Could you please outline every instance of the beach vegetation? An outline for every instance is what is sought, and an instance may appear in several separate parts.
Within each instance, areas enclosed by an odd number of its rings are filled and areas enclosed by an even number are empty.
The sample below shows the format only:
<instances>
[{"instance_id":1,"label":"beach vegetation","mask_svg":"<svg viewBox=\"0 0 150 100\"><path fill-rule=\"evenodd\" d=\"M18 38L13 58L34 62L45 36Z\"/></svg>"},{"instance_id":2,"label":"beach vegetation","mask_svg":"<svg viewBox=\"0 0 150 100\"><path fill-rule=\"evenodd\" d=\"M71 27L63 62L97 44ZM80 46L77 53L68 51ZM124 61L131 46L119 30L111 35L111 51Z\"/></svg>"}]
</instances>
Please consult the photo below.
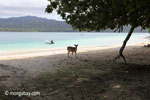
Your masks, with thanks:
<instances>
[{"instance_id":1,"label":"beach vegetation","mask_svg":"<svg viewBox=\"0 0 150 100\"><path fill-rule=\"evenodd\" d=\"M125 63L126 63L126 59L124 55L123 54L124 48L125 50L126 45L132 34L135 28L139 27L140 25L141 29L143 29L148 28L150 25L150 13L149 15L150 9L150 1L148 0L101 0L66 0L48 0L50 4L47 5L46 12L51 13L54 11L57 11L58 15L60 15L62 18L63 19L75 29L79 29L81 31L98 31L107 29L111 29L115 31L119 31L119 32L123 31L123 27L126 26L130 25L131 27L120 49L119 54L115 59L116 60L121 57L122 57Z\"/></svg>"}]
</instances>

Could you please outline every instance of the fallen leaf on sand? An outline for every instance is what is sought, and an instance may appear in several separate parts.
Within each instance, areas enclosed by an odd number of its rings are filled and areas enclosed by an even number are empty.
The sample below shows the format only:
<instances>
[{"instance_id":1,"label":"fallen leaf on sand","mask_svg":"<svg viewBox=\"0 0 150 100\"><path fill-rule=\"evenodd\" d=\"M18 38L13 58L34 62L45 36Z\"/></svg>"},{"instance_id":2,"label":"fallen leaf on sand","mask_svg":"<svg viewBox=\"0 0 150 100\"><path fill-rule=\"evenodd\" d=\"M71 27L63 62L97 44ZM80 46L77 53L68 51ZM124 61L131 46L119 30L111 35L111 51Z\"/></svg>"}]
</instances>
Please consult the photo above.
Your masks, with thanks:
<instances>
[{"instance_id":1,"label":"fallen leaf on sand","mask_svg":"<svg viewBox=\"0 0 150 100\"><path fill-rule=\"evenodd\" d=\"M111 88L117 89L121 87L121 85L116 85Z\"/></svg>"},{"instance_id":2,"label":"fallen leaf on sand","mask_svg":"<svg viewBox=\"0 0 150 100\"><path fill-rule=\"evenodd\" d=\"M88 81L90 79L84 78L77 78L76 81L77 82L79 83L83 81Z\"/></svg>"},{"instance_id":3,"label":"fallen leaf on sand","mask_svg":"<svg viewBox=\"0 0 150 100\"><path fill-rule=\"evenodd\" d=\"M105 99L109 97L107 96L101 96L101 98Z\"/></svg>"}]
</instances>

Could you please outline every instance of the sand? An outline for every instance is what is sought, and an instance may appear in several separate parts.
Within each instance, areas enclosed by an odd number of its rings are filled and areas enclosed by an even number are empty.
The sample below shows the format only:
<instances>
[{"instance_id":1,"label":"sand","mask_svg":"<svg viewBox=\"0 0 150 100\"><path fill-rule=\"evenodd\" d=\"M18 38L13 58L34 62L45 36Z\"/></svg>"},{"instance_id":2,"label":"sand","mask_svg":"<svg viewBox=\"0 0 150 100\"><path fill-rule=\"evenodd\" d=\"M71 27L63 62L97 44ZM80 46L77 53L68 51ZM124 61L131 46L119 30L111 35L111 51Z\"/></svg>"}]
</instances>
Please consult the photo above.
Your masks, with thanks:
<instances>
[{"instance_id":1,"label":"sand","mask_svg":"<svg viewBox=\"0 0 150 100\"><path fill-rule=\"evenodd\" d=\"M67 56L67 52L66 48L45 48L47 49L32 50L8 51L1 51L0 54L1 55L0 60L0 64L2 64L12 66L15 68L22 69L29 73L27 73L27 75L32 76L35 76L31 74L36 74L40 72L43 72L47 70L51 70L57 68L56 66L54 67L52 66L58 63L64 63L69 60ZM100 47L102 46L83 47L78 46L78 58L82 58L84 57L84 59L88 59L89 56L85 56L85 55L97 56L96 54L100 54L104 59L108 56L105 55L109 52L107 52L108 50L111 55L110 56L111 59L111 56L116 56L118 52L120 47L121 46L118 45L114 46L106 46ZM144 44L148 44L146 43L138 43L133 45L127 45L129 46L125 49L131 48L132 49L128 51L127 50L127 54L130 53L131 51L135 53L138 51L134 50L132 50L135 46L136 48L143 47ZM4 70L0 70L0 73L5 73ZM63 60L63 62L59 62L62 60ZM94 55L93 54L91 55L91 53L94 53ZM73 60L76 60L74 57ZM112 54L115 52L116 54ZM145 52L144 50L143 53ZM143 50L142 48L141 50ZM127 56L129 55L125 55ZM110 53L111 52L113 53Z\"/></svg>"},{"instance_id":2,"label":"sand","mask_svg":"<svg viewBox=\"0 0 150 100\"><path fill-rule=\"evenodd\" d=\"M104 47L96 46L94 47L79 47L78 50L78 55L77 53L78 58L74 58L76 57L74 55L72 60L68 58L66 52L67 54L66 48L45 49L35 50L16 51L10 52L11 51L4 52L0 52L1 57L0 60L0 86L4 86L11 89L12 88L16 88L21 87L21 83L27 80L35 77L42 73L49 72L54 72L58 69L63 68L69 68L68 64L72 64L77 66L83 62L84 61L91 61L89 60L95 61L93 60L106 61L112 63L113 59L118 55L119 47L120 46L108 46ZM150 48L144 47L143 46L143 45L148 43L138 43L138 44L127 46L124 52L125 57L126 56L128 64L129 63L131 63L145 65L150 65ZM123 62L120 58L117 62Z\"/></svg>"},{"instance_id":3,"label":"sand","mask_svg":"<svg viewBox=\"0 0 150 100\"><path fill-rule=\"evenodd\" d=\"M40 72L43 72L47 70L52 70L54 65L58 63L62 63L60 60L63 60L63 63L64 63L69 60L67 56L67 52L66 48L50 48L52 49L47 48L45 49L33 50L9 51L1 51L0 54L1 55L0 60L0 64L9 65L19 69L23 69L27 71L25 72L29 72L28 75L31 76L35 76L31 74L35 74ZM111 58L111 56L116 56L119 50L120 46L118 45L114 46L108 46L100 47L102 46L84 47L78 47L78 58L80 58L84 55L89 55L92 53L93 53L95 54L93 55L90 56L98 56L96 54L100 54L104 59L107 57L106 54L109 53L105 51L113 52L117 53L116 54L110 53L113 54L109 57ZM148 44L146 43L138 43L134 45L127 45L131 48L132 48L131 50L135 47L141 47L145 44ZM88 59L89 56L84 56L85 58L83 59ZM0 71L1 73L5 73L1 70ZM127 54L130 52L130 51L127 51ZM131 52L136 52L138 51L136 51L137 50ZM128 49L128 48L129 47L125 48ZM143 53L145 52L144 50ZM54 69L56 68L55 66ZM141 50L143 50L142 48ZM102 52L104 53L101 53ZM35 72L37 73L34 73Z\"/></svg>"},{"instance_id":4,"label":"sand","mask_svg":"<svg viewBox=\"0 0 150 100\"><path fill-rule=\"evenodd\" d=\"M25 50L21 50L5 51L0 51L0 61L4 60L8 60L21 59L25 59L33 57L48 56L53 56L59 54L67 54L67 48L45 48L43 49L37 49ZM121 46L119 45L114 45L116 46L111 45L101 46L81 46L79 45L78 49L78 53L85 52L100 50L103 50L113 48L118 48ZM141 46L150 42L138 42L140 43L132 44L127 45L129 46Z\"/></svg>"}]
</instances>

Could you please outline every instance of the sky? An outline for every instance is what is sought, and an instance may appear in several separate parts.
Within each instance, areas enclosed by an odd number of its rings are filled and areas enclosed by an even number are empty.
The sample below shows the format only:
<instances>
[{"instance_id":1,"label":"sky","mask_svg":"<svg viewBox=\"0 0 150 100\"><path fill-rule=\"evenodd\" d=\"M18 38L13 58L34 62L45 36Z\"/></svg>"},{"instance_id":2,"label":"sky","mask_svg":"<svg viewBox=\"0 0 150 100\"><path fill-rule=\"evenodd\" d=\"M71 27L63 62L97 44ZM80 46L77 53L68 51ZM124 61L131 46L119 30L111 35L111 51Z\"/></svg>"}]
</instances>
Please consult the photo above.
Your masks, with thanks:
<instances>
[{"instance_id":1,"label":"sky","mask_svg":"<svg viewBox=\"0 0 150 100\"><path fill-rule=\"evenodd\" d=\"M50 14L46 13L45 10L46 6L50 3L46 0L0 0L0 18L8 18L12 17L27 16L35 16L45 18L57 20L62 20L60 16L58 16L56 12L54 12Z\"/></svg>"}]
</instances>

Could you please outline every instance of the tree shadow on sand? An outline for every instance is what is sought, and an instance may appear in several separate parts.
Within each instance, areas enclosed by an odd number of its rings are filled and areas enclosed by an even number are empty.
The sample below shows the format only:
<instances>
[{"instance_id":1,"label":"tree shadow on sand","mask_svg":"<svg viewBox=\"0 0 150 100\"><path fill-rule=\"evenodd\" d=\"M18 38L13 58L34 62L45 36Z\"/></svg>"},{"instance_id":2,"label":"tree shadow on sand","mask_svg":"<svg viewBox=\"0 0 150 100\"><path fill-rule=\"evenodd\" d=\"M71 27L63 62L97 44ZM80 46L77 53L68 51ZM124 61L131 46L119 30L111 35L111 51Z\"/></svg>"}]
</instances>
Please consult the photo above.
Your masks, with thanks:
<instances>
[{"instance_id":1,"label":"tree shadow on sand","mask_svg":"<svg viewBox=\"0 0 150 100\"><path fill-rule=\"evenodd\" d=\"M95 61L85 61L83 65L79 66L74 65L70 64L71 67L67 69L58 70L57 72L53 73L44 73L36 78L26 82L28 84L22 88L28 89L25 91L40 91L42 95L34 97L31 97L32 100L40 99L41 100L150 100L150 72L149 74L150 69L150 65L140 65L132 63L126 64L120 63L110 64L110 63L106 61L107 62L101 61L103 62ZM17 99L19 100L23 100L23 97L19 98ZM8 100L8 96L7 99L3 100Z\"/></svg>"},{"instance_id":2,"label":"tree shadow on sand","mask_svg":"<svg viewBox=\"0 0 150 100\"><path fill-rule=\"evenodd\" d=\"M132 63L127 64L119 63L114 64L113 68L111 63L110 66L108 62L105 62L101 63L94 61L89 61L88 66L90 62L91 65L86 67L84 63L84 67L81 66L77 68L77 66L70 70L71 69L60 71L54 74L46 74L39 77L34 80L34 86L36 87L37 91L41 91L41 96L42 94L43 99L48 98L50 98L54 100L150 100L150 91L149 93L150 87L150 72L149 74L150 69L150 65L140 65ZM93 68L89 66L93 65L94 64ZM105 71L104 66L104 64L106 69Z\"/></svg>"},{"instance_id":3,"label":"tree shadow on sand","mask_svg":"<svg viewBox=\"0 0 150 100\"><path fill-rule=\"evenodd\" d=\"M143 65L132 63L128 63L127 65L119 64L123 66L115 68L112 68L112 76L109 75L111 74L108 74L109 77L114 77L116 78L116 82L117 82L121 83L124 88L126 91L127 92L128 90L128 94L126 94L126 98L128 95L130 98L124 100L136 100L136 99L139 100L150 100L150 91L149 93L150 89L150 64ZM136 97L131 99L131 95L132 96Z\"/></svg>"}]
</instances>

